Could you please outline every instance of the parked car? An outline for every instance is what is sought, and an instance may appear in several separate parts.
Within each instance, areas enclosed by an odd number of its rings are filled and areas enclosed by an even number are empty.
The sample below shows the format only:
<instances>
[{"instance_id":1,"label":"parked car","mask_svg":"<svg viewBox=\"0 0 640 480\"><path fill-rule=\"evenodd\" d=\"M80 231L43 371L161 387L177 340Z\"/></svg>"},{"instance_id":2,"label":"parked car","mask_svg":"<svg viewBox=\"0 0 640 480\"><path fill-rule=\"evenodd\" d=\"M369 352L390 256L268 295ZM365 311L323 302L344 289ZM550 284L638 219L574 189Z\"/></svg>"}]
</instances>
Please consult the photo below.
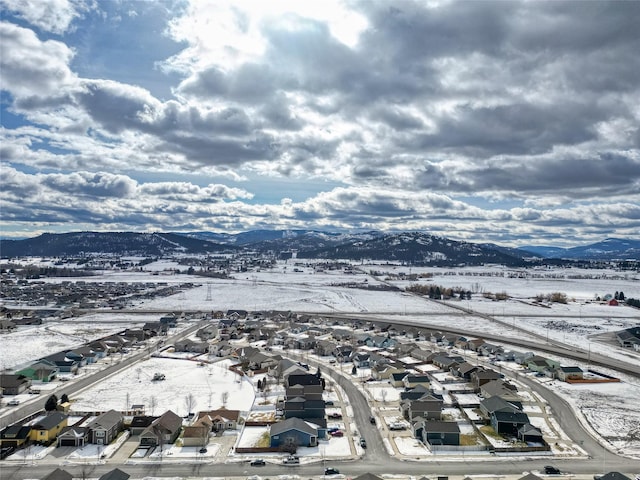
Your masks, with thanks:
<instances>
[{"instance_id":1,"label":"parked car","mask_svg":"<svg viewBox=\"0 0 640 480\"><path fill-rule=\"evenodd\" d=\"M20 404L20 401L16 399L12 399L6 404L9 406L16 406Z\"/></svg>"},{"instance_id":2,"label":"parked car","mask_svg":"<svg viewBox=\"0 0 640 480\"><path fill-rule=\"evenodd\" d=\"M283 460L283 464L299 464L300 462L299 457L294 455L290 455Z\"/></svg>"},{"instance_id":3,"label":"parked car","mask_svg":"<svg viewBox=\"0 0 640 480\"><path fill-rule=\"evenodd\" d=\"M334 406L334 402L332 401L325 401L325 406Z\"/></svg>"},{"instance_id":4,"label":"parked car","mask_svg":"<svg viewBox=\"0 0 640 480\"><path fill-rule=\"evenodd\" d=\"M370 422L372 425L376 425L376 421L375 417L371 416L370 417Z\"/></svg>"},{"instance_id":5,"label":"parked car","mask_svg":"<svg viewBox=\"0 0 640 480\"><path fill-rule=\"evenodd\" d=\"M360 438L360 445L362 448L366 448L367 447L366 440L364 438Z\"/></svg>"},{"instance_id":6,"label":"parked car","mask_svg":"<svg viewBox=\"0 0 640 480\"><path fill-rule=\"evenodd\" d=\"M328 418L335 419L342 419L342 414L335 412L334 413L330 413L328 416Z\"/></svg>"},{"instance_id":7,"label":"parked car","mask_svg":"<svg viewBox=\"0 0 640 480\"><path fill-rule=\"evenodd\" d=\"M253 466L265 466L266 464L266 462L262 459L256 459L252 461L251 461L250 465Z\"/></svg>"},{"instance_id":8,"label":"parked car","mask_svg":"<svg viewBox=\"0 0 640 480\"><path fill-rule=\"evenodd\" d=\"M340 474L339 470L334 468L329 467L331 468L326 468L324 474L327 475L336 475Z\"/></svg>"},{"instance_id":9,"label":"parked car","mask_svg":"<svg viewBox=\"0 0 640 480\"><path fill-rule=\"evenodd\" d=\"M545 466L544 469L544 474L551 475L559 475L561 474L560 470L556 467L552 466Z\"/></svg>"},{"instance_id":10,"label":"parked car","mask_svg":"<svg viewBox=\"0 0 640 480\"><path fill-rule=\"evenodd\" d=\"M406 425L402 423L396 422L395 422L391 424L390 423L389 430L404 430L406 429Z\"/></svg>"},{"instance_id":11,"label":"parked car","mask_svg":"<svg viewBox=\"0 0 640 480\"><path fill-rule=\"evenodd\" d=\"M203 454L206 453L207 453L207 448L203 447L199 449L199 453Z\"/></svg>"},{"instance_id":12,"label":"parked car","mask_svg":"<svg viewBox=\"0 0 640 480\"><path fill-rule=\"evenodd\" d=\"M340 430L336 430L329 432L331 436L336 437L343 437L344 435L344 433Z\"/></svg>"}]
</instances>

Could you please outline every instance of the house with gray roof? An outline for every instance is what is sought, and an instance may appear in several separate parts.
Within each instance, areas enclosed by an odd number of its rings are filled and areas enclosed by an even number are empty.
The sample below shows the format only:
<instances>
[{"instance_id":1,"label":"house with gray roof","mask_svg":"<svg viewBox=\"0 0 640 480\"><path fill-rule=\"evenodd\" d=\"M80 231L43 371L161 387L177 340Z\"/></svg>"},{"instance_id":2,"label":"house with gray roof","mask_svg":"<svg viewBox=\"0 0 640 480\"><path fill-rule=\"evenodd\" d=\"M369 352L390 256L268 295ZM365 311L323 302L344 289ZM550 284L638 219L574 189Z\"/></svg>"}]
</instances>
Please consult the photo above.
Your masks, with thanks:
<instances>
[{"instance_id":1,"label":"house with gray roof","mask_svg":"<svg viewBox=\"0 0 640 480\"><path fill-rule=\"evenodd\" d=\"M114 469L100 476L98 480L129 480L130 476L131 475L117 468Z\"/></svg>"},{"instance_id":2,"label":"house with gray roof","mask_svg":"<svg viewBox=\"0 0 640 480\"><path fill-rule=\"evenodd\" d=\"M433 445L460 445L460 430L457 422L448 422L436 420L428 421L423 419L415 422L413 426L414 437L420 439L423 443Z\"/></svg>"},{"instance_id":3,"label":"house with gray roof","mask_svg":"<svg viewBox=\"0 0 640 480\"><path fill-rule=\"evenodd\" d=\"M122 414L114 410L109 410L99 416L88 425L91 430L91 443L101 445L108 445L114 440L123 429L124 423L124 418Z\"/></svg>"},{"instance_id":4,"label":"house with gray roof","mask_svg":"<svg viewBox=\"0 0 640 480\"><path fill-rule=\"evenodd\" d=\"M271 425L269 430L270 442L270 447L314 447L318 445L319 429L316 425L295 417L293 417Z\"/></svg>"}]
</instances>

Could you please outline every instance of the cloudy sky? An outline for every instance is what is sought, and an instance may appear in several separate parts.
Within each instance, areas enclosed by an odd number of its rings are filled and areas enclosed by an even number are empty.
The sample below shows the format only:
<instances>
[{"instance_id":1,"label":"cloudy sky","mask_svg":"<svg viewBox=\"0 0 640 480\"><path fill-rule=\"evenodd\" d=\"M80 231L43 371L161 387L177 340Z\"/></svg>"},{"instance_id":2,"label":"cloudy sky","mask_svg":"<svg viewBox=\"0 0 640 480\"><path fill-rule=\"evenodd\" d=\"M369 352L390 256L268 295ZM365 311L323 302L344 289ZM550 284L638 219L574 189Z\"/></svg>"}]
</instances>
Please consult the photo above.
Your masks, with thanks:
<instances>
[{"instance_id":1,"label":"cloudy sky","mask_svg":"<svg viewBox=\"0 0 640 480\"><path fill-rule=\"evenodd\" d=\"M496 242L507 245L542 244L570 246L613 237L640 238L640 1L524 2L363 0L359 1L253 1L1 0L0 234L5 237L28 237L41 233L85 230L170 231L242 231L259 228L311 228L335 231L382 230L418 230L463 240Z\"/></svg>"}]
</instances>

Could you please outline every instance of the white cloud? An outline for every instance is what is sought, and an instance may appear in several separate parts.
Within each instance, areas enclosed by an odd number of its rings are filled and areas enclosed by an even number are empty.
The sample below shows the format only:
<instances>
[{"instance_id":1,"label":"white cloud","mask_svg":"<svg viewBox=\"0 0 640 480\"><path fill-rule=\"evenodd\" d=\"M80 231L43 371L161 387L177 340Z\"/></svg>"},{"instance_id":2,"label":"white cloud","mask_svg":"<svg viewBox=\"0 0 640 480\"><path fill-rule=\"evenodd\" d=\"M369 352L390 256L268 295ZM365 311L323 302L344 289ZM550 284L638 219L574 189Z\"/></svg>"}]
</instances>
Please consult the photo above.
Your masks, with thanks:
<instances>
[{"instance_id":1,"label":"white cloud","mask_svg":"<svg viewBox=\"0 0 640 480\"><path fill-rule=\"evenodd\" d=\"M18 97L35 96L45 97L55 95L62 89L73 83L76 77L70 69L69 64L74 55L74 51L61 42L52 40L41 41L32 30L26 29L7 22L0 22L0 42L2 46L2 54L0 58L0 67L3 77L3 89L10 91L13 95Z\"/></svg>"},{"instance_id":2,"label":"white cloud","mask_svg":"<svg viewBox=\"0 0 640 480\"><path fill-rule=\"evenodd\" d=\"M58 34L63 34L69 30L74 19L80 16L82 12L87 10L86 2L79 0L0 0L0 4L5 8L26 21L43 31Z\"/></svg>"}]
</instances>

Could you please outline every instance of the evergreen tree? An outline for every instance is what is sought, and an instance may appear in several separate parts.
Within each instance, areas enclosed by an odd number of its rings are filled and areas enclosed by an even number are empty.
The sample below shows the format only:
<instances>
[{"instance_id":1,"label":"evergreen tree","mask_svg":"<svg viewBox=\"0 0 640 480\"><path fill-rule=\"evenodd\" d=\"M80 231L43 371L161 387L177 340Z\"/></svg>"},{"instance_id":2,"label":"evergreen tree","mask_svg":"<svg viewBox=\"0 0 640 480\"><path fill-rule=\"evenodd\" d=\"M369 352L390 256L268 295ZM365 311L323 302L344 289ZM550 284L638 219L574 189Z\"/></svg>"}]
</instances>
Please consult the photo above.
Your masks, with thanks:
<instances>
[{"instance_id":1,"label":"evergreen tree","mask_svg":"<svg viewBox=\"0 0 640 480\"><path fill-rule=\"evenodd\" d=\"M55 395L51 395L47 400L44 407L46 412L51 412L56 410L57 409L58 399Z\"/></svg>"}]
</instances>

